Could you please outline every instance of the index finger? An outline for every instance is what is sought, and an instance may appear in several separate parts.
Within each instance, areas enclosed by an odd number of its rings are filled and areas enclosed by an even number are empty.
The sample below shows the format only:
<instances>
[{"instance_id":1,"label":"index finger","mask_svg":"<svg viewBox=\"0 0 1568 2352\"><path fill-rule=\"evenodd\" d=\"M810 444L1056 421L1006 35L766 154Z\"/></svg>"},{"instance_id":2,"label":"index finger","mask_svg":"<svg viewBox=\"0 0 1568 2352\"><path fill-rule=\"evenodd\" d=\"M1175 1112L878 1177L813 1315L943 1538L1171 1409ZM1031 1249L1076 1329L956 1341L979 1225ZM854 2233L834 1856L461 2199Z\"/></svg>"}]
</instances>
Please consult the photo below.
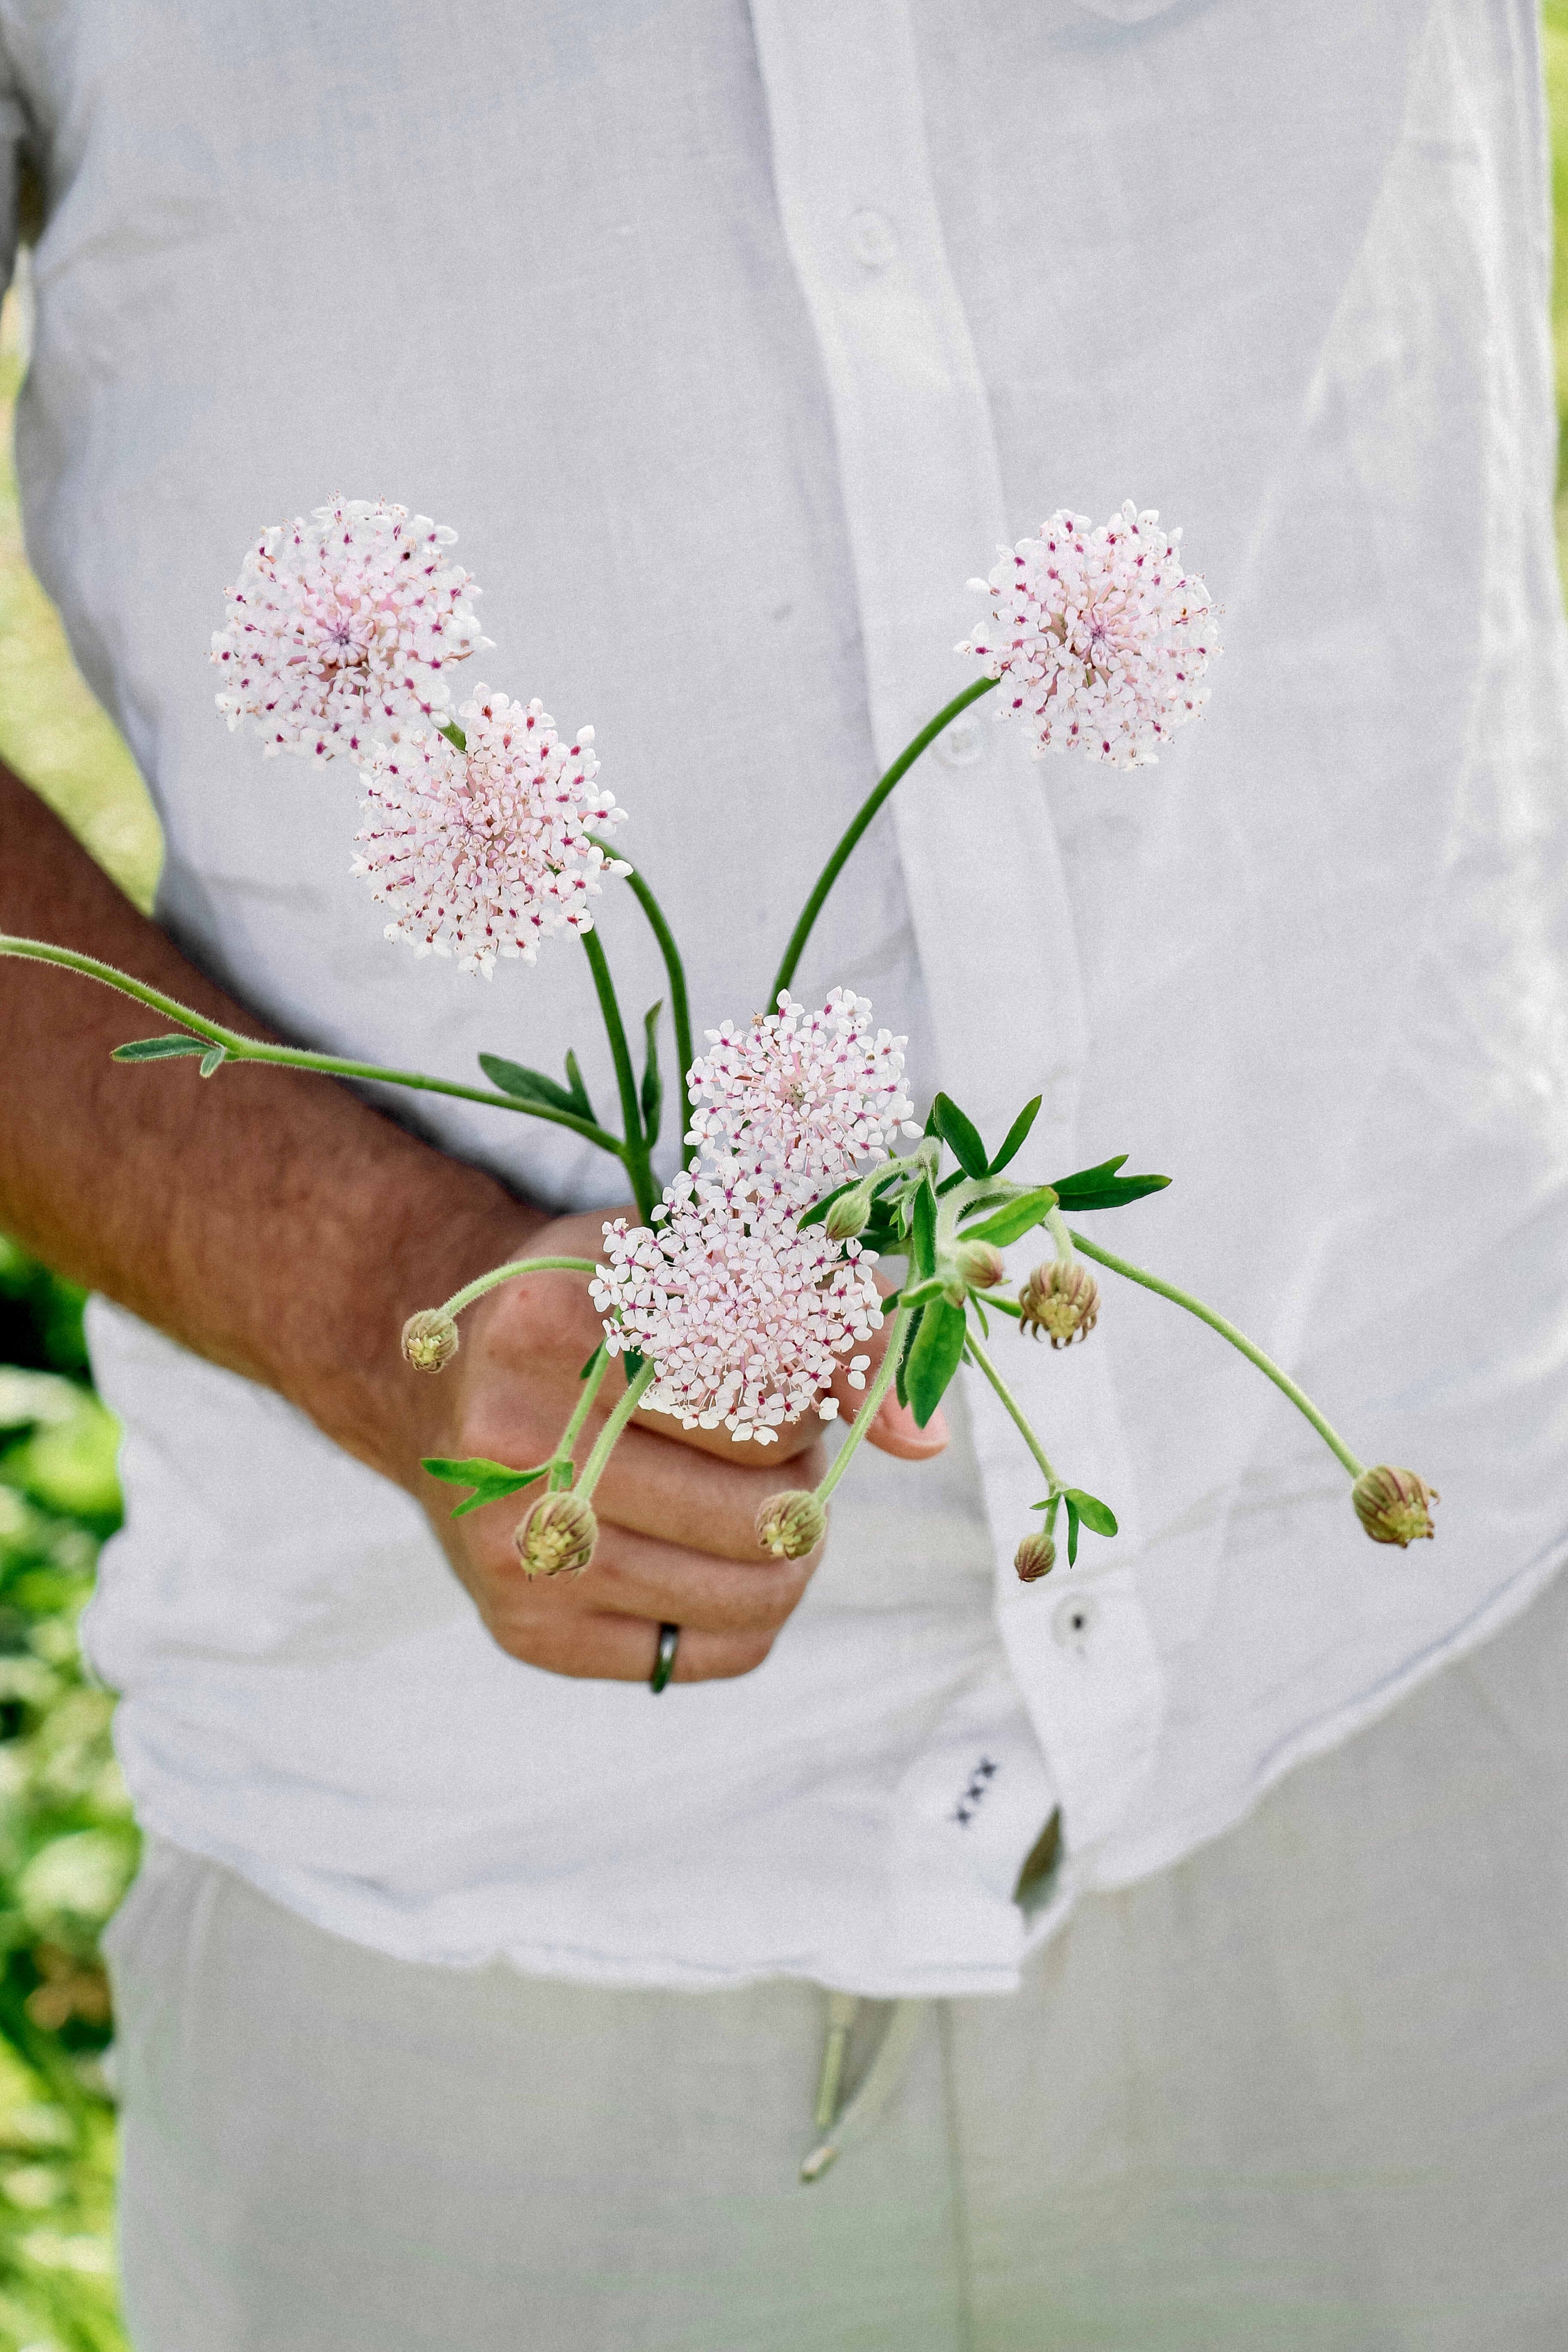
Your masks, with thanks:
<instances>
[{"instance_id":1,"label":"index finger","mask_svg":"<svg viewBox=\"0 0 1568 2352\"><path fill-rule=\"evenodd\" d=\"M739 1561L758 1562L764 1558L756 1531L756 1516L763 1500L783 1488L815 1488L826 1472L826 1455L815 1442L784 1463L774 1448L758 1449L754 1466L712 1456L707 1450L675 1443L658 1431L639 1428L634 1420L620 1437L595 1491L595 1505L601 1517L620 1526L695 1551Z\"/></svg>"}]
</instances>

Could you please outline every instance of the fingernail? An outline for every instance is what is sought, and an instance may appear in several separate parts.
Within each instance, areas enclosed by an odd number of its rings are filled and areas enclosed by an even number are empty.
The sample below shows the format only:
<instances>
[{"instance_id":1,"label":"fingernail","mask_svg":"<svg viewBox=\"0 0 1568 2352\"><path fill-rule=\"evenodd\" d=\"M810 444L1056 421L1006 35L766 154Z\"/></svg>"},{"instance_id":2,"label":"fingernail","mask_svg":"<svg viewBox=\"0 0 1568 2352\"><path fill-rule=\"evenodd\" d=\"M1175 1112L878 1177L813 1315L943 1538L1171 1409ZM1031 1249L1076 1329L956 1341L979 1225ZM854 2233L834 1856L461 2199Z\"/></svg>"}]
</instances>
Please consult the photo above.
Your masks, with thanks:
<instances>
[{"instance_id":1,"label":"fingernail","mask_svg":"<svg viewBox=\"0 0 1568 2352\"><path fill-rule=\"evenodd\" d=\"M946 1444L949 1435L949 1427L942 1409L939 1405L923 1429L917 1422L911 1410L890 1395L883 1402L878 1417L886 1431L910 1444L927 1446L933 1452Z\"/></svg>"}]
</instances>

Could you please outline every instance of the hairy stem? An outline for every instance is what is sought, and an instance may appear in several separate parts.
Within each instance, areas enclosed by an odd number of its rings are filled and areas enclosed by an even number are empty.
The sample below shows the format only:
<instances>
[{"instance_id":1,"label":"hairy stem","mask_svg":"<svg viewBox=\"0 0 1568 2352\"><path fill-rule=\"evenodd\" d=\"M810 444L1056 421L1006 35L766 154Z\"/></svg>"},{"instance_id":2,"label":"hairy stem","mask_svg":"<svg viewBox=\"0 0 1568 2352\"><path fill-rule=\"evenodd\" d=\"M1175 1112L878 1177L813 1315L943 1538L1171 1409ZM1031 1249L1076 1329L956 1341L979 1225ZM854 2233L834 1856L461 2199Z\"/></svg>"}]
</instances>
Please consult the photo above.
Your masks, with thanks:
<instances>
[{"instance_id":1,"label":"hairy stem","mask_svg":"<svg viewBox=\"0 0 1568 2352\"><path fill-rule=\"evenodd\" d=\"M621 1433L644 1393L657 1377L657 1366L646 1359L609 1416L594 1446L575 1490L584 1500L590 1498Z\"/></svg>"},{"instance_id":2,"label":"hairy stem","mask_svg":"<svg viewBox=\"0 0 1568 2352\"><path fill-rule=\"evenodd\" d=\"M1085 1239L1075 1231L1070 1235L1073 1245L1084 1255L1181 1307L1218 1333L1268 1377L1285 1394L1318 1433L1354 1480L1364 1467L1296 1382L1232 1323L1176 1286L1134 1265Z\"/></svg>"},{"instance_id":3,"label":"hairy stem","mask_svg":"<svg viewBox=\"0 0 1568 2352\"><path fill-rule=\"evenodd\" d=\"M775 1009L779 992L789 986L815 923L838 876L876 814L913 762L958 715L1000 682L983 677L949 702L907 745L876 784L831 854L797 921L773 983L768 1010Z\"/></svg>"},{"instance_id":4,"label":"hairy stem","mask_svg":"<svg viewBox=\"0 0 1568 2352\"><path fill-rule=\"evenodd\" d=\"M640 905L659 946L666 967L670 994L670 1006L679 1071L681 1165L689 1167L696 1150L685 1141L691 1121L688 1077L694 1055L687 986L683 964L674 935L651 888L638 869L632 866L623 877ZM609 844L590 834L589 839L610 855L619 856Z\"/></svg>"},{"instance_id":5,"label":"hairy stem","mask_svg":"<svg viewBox=\"0 0 1568 2352\"><path fill-rule=\"evenodd\" d=\"M536 1117L568 1129L624 1162L627 1157L620 1140L593 1121L535 1101L491 1090L249 1038L206 1018L161 992L94 958L46 942L0 935L0 953L51 963L93 979L153 1009L193 1034L224 1048L227 1060L264 1064L431 1092Z\"/></svg>"},{"instance_id":6,"label":"hairy stem","mask_svg":"<svg viewBox=\"0 0 1568 2352\"><path fill-rule=\"evenodd\" d=\"M596 1270L595 1262L572 1256L537 1256L508 1264L493 1269L465 1286L446 1301L439 1312L454 1318L479 1298L506 1281L532 1273L553 1270L572 1271L591 1276Z\"/></svg>"},{"instance_id":7,"label":"hairy stem","mask_svg":"<svg viewBox=\"0 0 1568 2352\"><path fill-rule=\"evenodd\" d=\"M616 994L602 943L595 929L579 934L593 976L612 1053L620 1097L626 1141L623 1156L630 1177L639 1214L645 1223L650 1220L655 1199L648 1151L642 1127L634 1069Z\"/></svg>"},{"instance_id":8,"label":"hairy stem","mask_svg":"<svg viewBox=\"0 0 1568 2352\"><path fill-rule=\"evenodd\" d=\"M1046 1454L1027 1419L979 1341L971 1330L967 1341L969 1352L995 1391L1021 1433L1047 1479L1049 1495L1053 1496L1061 1491L1063 1483Z\"/></svg>"},{"instance_id":9,"label":"hairy stem","mask_svg":"<svg viewBox=\"0 0 1568 2352\"><path fill-rule=\"evenodd\" d=\"M825 1504L844 1475L896 1377L898 1366L907 1342L911 1310L900 1305L896 1315L889 1344L873 1381L862 1402L844 1444L816 1492L817 1501Z\"/></svg>"}]
</instances>

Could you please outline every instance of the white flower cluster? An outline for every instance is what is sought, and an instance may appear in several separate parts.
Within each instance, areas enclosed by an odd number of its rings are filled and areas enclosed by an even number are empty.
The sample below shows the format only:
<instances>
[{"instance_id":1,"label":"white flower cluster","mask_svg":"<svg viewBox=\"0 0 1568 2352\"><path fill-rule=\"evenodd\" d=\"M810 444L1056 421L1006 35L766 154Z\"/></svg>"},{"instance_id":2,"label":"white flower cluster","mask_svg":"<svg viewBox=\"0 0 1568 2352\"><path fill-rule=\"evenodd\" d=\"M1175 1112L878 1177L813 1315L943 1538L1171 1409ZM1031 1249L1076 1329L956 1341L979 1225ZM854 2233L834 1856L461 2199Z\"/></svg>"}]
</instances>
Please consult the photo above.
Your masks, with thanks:
<instances>
[{"instance_id":1,"label":"white flower cluster","mask_svg":"<svg viewBox=\"0 0 1568 2352\"><path fill-rule=\"evenodd\" d=\"M216 699L232 729L253 719L269 755L289 751L321 762L341 753L361 771L366 793L356 871L398 916L386 935L456 959L459 969L491 978L498 957L534 960L541 937L563 928L588 930L602 875L626 871L587 838L626 821L613 796L598 785L591 727L565 746L538 700L525 706L481 687L458 713L467 746L459 750L446 733L451 690L447 673L485 646L469 601L479 592L447 553L456 533L396 504L335 499L304 520L267 529L248 552L210 656L225 677Z\"/></svg>"},{"instance_id":2,"label":"white flower cluster","mask_svg":"<svg viewBox=\"0 0 1568 2352\"><path fill-rule=\"evenodd\" d=\"M535 961L540 940L552 929L592 928L588 898L598 894L601 874L625 872L589 837L591 829L609 831L625 819L612 794L597 784L592 728L582 729L574 745L563 744L537 698L525 707L481 686L458 713L467 740L464 752L434 730L399 730L372 744L364 766L366 817L354 869L367 877L374 896L398 912L386 935L410 941L417 951L454 955L460 969L492 976L497 957Z\"/></svg>"},{"instance_id":3,"label":"white flower cluster","mask_svg":"<svg viewBox=\"0 0 1568 2352\"><path fill-rule=\"evenodd\" d=\"M450 699L446 671L486 644L468 601L477 593L469 573L446 554L457 534L398 505L338 499L314 510L310 520L267 528L247 553L238 585L229 590L226 625L212 636L212 659L225 676L216 701L233 730L247 716L255 720L268 754L293 751L319 761L333 751L361 751L378 724L430 716Z\"/></svg>"},{"instance_id":4,"label":"white flower cluster","mask_svg":"<svg viewBox=\"0 0 1568 2352\"><path fill-rule=\"evenodd\" d=\"M689 1139L711 1155L780 1181L802 1207L840 1180L860 1156L885 1157L912 1107L902 1093L903 1038L868 1028L869 1001L835 989L821 1007L809 1010L785 996L779 1011L738 1031L731 1023L708 1034L712 1051L694 1064L691 1077L693 1118Z\"/></svg>"},{"instance_id":5,"label":"white flower cluster","mask_svg":"<svg viewBox=\"0 0 1568 2352\"><path fill-rule=\"evenodd\" d=\"M1060 509L1032 538L1006 550L987 580L969 583L991 597L991 620L957 649L983 658L988 675L1004 682L996 716L1022 716L1036 756L1076 751L1124 770L1152 763L1176 727L1200 714L1208 691L1198 683L1218 652L1208 593L1200 576L1183 572L1179 553L1180 532L1160 530L1156 510L1139 511L1128 500L1117 520L1093 530L1089 520Z\"/></svg>"},{"instance_id":6,"label":"white flower cluster","mask_svg":"<svg viewBox=\"0 0 1568 2352\"><path fill-rule=\"evenodd\" d=\"M633 1348L657 1361L658 1377L642 1400L646 1407L677 1415L686 1427L728 1428L735 1437L764 1444L811 1408L828 1420L838 1409L826 1391L846 1355L852 1385L862 1382L868 1360L849 1352L879 1327L882 1313L871 1273L873 1254L796 1225L801 1213L826 1188L846 1181L868 1155L882 1159L911 1108L901 1093L904 1040L869 1028L870 1002L837 989L814 1011L781 994L779 1010L739 1034L731 1026L708 1033L711 1052L694 1065L692 1133L704 1159L667 1189L655 1228L605 1225L605 1258L592 1286L613 1352Z\"/></svg>"}]
</instances>

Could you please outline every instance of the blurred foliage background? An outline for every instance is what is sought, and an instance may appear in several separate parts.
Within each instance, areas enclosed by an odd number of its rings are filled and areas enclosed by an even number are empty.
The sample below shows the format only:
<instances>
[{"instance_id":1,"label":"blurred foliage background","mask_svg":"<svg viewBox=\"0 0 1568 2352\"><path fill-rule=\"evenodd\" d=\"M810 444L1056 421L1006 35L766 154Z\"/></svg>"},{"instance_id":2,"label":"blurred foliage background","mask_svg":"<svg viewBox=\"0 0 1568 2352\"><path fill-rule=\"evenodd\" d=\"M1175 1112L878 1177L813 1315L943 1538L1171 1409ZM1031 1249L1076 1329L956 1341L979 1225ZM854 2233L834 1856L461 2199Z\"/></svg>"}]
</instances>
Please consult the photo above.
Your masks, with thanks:
<instances>
[{"instance_id":1,"label":"blurred foliage background","mask_svg":"<svg viewBox=\"0 0 1568 2352\"><path fill-rule=\"evenodd\" d=\"M90 1591L99 1547L120 1521L113 1422L93 1395L81 1333L81 1297L0 1236L0 2352L125 2352L116 2315L111 2214L114 2150L110 2005L97 1937L135 1869L136 1835L109 1739L113 1699L82 1670L76 1620ZM0 317L0 754L48 800L137 903L150 907L161 855L157 823L129 752L76 672L57 617L26 564L10 454L12 407L26 368L29 302L25 262ZM1552 303L1560 417L1568 400L1568 0L1543 0L1559 264ZM1568 436L1564 436L1556 491L1559 553L1568 574Z\"/></svg>"}]
</instances>

